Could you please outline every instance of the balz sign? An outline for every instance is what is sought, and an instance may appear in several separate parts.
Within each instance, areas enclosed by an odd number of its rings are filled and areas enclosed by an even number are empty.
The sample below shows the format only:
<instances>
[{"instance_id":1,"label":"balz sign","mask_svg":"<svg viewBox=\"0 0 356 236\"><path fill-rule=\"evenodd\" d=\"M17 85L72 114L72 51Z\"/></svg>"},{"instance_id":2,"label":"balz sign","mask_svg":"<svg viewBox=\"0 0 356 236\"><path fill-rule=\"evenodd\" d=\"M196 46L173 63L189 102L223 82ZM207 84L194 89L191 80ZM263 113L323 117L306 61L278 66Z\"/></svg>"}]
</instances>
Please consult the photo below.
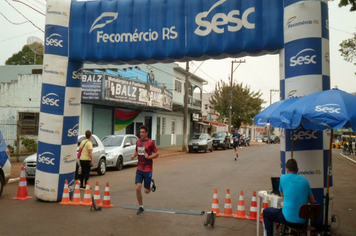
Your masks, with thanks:
<instances>
[{"instance_id":1,"label":"balz sign","mask_svg":"<svg viewBox=\"0 0 356 236\"><path fill-rule=\"evenodd\" d=\"M172 109L172 94L162 88L149 84L138 82L131 80L123 79L107 75L105 75L105 95L103 99L117 102L133 104L142 105L150 107L160 108L171 111Z\"/></svg>"}]
</instances>

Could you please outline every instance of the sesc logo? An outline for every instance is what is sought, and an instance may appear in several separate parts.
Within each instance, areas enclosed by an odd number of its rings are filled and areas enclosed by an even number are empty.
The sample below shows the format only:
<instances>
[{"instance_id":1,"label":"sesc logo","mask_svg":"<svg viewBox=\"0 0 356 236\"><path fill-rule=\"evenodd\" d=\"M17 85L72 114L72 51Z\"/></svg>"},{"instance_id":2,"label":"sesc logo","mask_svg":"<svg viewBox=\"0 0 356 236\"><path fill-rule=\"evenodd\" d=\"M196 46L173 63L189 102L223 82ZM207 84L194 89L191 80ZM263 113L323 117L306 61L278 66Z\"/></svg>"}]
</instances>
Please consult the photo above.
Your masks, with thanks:
<instances>
[{"instance_id":1,"label":"sesc logo","mask_svg":"<svg viewBox=\"0 0 356 236\"><path fill-rule=\"evenodd\" d=\"M301 130L301 127L300 127L296 130L295 131L293 136L293 140L304 140L317 139L316 133L318 132L316 130L312 131L308 130L307 131Z\"/></svg>"},{"instance_id":2,"label":"sesc logo","mask_svg":"<svg viewBox=\"0 0 356 236\"><path fill-rule=\"evenodd\" d=\"M220 0L211 7L208 11L202 12L196 15L195 21L198 26L194 32L196 34L200 36L206 36L213 31L220 34L226 30L222 26L228 25L227 29L230 32L238 32L243 26L247 29L255 29L255 24L248 21L248 17L251 13L255 12L255 8L251 7L245 10L242 14L241 19L237 16L240 16L240 10L234 10L230 11L227 15L223 13L216 13L213 17L212 15L211 21L204 20L209 14L213 10L218 6L224 3L227 0ZM201 27L205 28L205 30L202 30ZM232 23L232 25L228 24Z\"/></svg>"},{"instance_id":3,"label":"sesc logo","mask_svg":"<svg viewBox=\"0 0 356 236\"><path fill-rule=\"evenodd\" d=\"M63 43L62 37L61 35L57 33L54 33L52 34L48 37L46 39L46 45L49 46L59 47L63 47L62 43Z\"/></svg>"},{"instance_id":4,"label":"sesc logo","mask_svg":"<svg viewBox=\"0 0 356 236\"><path fill-rule=\"evenodd\" d=\"M262 125L266 125L266 122L264 122L263 123L262 118L259 118L257 122L257 124Z\"/></svg>"},{"instance_id":5,"label":"sesc logo","mask_svg":"<svg viewBox=\"0 0 356 236\"><path fill-rule=\"evenodd\" d=\"M332 114L333 113L341 114L340 113L341 108L339 104L327 104L323 105L318 105L315 107L315 111L317 112L330 113Z\"/></svg>"},{"instance_id":6,"label":"sesc logo","mask_svg":"<svg viewBox=\"0 0 356 236\"><path fill-rule=\"evenodd\" d=\"M82 77L83 73L83 68L82 67L77 70L78 71L73 71L72 75L72 79L80 79Z\"/></svg>"},{"instance_id":7,"label":"sesc logo","mask_svg":"<svg viewBox=\"0 0 356 236\"><path fill-rule=\"evenodd\" d=\"M42 97L42 104L51 106L55 106L59 107L59 99L56 97L60 97L57 94L53 93L48 93L48 94Z\"/></svg>"},{"instance_id":8,"label":"sesc logo","mask_svg":"<svg viewBox=\"0 0 356 236\"><path fill-rule=\"evenodd\" d=\"M313 56L312 53L308 54L308 52L314 52L316 51L313 49L309 48L301 50L297 55L296 55L290 58L290 66L293 67L297 66L298 65L307 65L313 63L311 64L316 64L315 58L316 58L315 52Z\"/></svg>"},{"instance_id":9,"label":"sesc logo","mask_svg":"<svg viewBox=\"0 0 356 236\"><path fill-rule=\"evenodd\" d=\"M96 19L93 23L90 29L89 33L90 33L95 29L102 28L108 24L112 22L118 18L118 13L116 12L104 12L97 18ZM97 24L101 19L103 19L107 20L103 23Z\"/></svg>"},{"instance_id":10,"label":"sesc logo","mask_svg":"<svg viewBox=\"0 0 356 236\"><path fill-rule=\"evenodd\" d=\"M52 156L54 156L54 154L50 152L45 152L41 154L39 154L38 158L38 162L41 163L48 165L55 165L54 160L56 159Z\"/></svg>"},{"instance_id":11,"label":"sesc logo","mask_svg":"<svg viewBox=\"0 0 356 236\"><path fill-rule=\"evenodd\" d=\"M79 124L77 124L72 128L68 129L68 137L71 137L78 136L78 132Z\"/></svg>"}]
</instances>

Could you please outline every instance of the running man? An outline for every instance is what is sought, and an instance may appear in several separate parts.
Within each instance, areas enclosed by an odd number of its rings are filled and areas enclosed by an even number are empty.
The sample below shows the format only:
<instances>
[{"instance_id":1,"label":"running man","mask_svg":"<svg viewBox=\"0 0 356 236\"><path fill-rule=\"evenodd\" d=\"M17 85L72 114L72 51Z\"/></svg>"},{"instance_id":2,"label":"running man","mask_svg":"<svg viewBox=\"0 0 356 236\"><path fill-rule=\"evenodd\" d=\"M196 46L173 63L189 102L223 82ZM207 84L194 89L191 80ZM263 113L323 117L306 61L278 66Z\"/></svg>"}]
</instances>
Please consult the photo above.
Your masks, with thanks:
<instances>
[{"instance_id":1,"label":"running man","mask_svg":"<svg viewBox=\"0 0 356 236\"><path fill-rule=\"evenodd\" d=\"M159 157L158 150L153 141L148 138L148 128L145 124L140 127L140 139L137 140L135 153L131 157L131 161L138 155L138 164L137 168L135 181L136 187L136 196L139 204L139 208L137 212L137 215L144 211L141 188L142 188L142 182L144 182L144 192L148 195L151 191L155 193L156 186L152 178L153 164L153 159Z\"/></svg>"},{"instance_id":2,"label":"running man","mask_svg":"<svg viewBox=\"0 0 356 236\"><path fill-rule=\"evenodd\" d=\"M233 147L234 145L235 155L235 161L237 160L238 154L238 150L240 138L241 136L239 132L238 133L238 128L236 128L234 134L233 132L232 139L234 140L234 144Z\"/></svg>"}]
</instances>

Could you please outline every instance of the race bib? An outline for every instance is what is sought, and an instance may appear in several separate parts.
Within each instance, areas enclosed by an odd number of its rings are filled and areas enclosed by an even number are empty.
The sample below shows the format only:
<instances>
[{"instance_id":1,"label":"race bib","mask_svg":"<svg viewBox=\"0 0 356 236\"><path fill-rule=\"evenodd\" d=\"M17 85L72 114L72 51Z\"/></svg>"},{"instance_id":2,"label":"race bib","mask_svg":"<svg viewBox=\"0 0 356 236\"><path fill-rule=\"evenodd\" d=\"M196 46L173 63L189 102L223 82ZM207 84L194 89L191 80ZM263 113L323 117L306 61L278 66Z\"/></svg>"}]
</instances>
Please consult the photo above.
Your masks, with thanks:
<instances>
[{"instance_id":1,"label":"race bib","mask_svg":"<svg viewBox=\"0 0 356 236\"><path fill-rule=\"evenodd\" d=\"M139 147L137 148L138 154L139 155L145 155L145 147Z\"/></svg>"}]
</instances>

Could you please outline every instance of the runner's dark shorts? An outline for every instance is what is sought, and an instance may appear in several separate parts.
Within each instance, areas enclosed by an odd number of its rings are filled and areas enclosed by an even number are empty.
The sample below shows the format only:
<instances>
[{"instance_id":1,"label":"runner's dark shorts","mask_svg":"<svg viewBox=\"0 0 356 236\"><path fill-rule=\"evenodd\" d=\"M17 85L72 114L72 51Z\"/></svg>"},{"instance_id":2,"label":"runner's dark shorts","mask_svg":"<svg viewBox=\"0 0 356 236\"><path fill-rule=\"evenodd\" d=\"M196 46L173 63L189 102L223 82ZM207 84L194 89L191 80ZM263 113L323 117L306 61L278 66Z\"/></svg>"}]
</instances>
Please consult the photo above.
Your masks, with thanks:
<instances>
[{"instance_id":1,"label":"runner's dark shorts","mask_svg":"<svg viewBox=\"0 0 356 236\"><path fill-rule=\"evenodd\" d=\"M144 180L144 188L146 189L150 189L151 185L152 172L145 172L138 170L136 172L135 184L140 183L141 183L141 185Z\"/></svg>"},{"instance_id":2,"label":"runner's dark shorts","mask_svg":"<svg viewBox=\"0 0 356 236\"><path fill-rule=\"evenodd\" d=\"M239 143L238 142L234 142L233 146L235 150L236 147L239 147Z\"/></svg>"}]
</instances>

